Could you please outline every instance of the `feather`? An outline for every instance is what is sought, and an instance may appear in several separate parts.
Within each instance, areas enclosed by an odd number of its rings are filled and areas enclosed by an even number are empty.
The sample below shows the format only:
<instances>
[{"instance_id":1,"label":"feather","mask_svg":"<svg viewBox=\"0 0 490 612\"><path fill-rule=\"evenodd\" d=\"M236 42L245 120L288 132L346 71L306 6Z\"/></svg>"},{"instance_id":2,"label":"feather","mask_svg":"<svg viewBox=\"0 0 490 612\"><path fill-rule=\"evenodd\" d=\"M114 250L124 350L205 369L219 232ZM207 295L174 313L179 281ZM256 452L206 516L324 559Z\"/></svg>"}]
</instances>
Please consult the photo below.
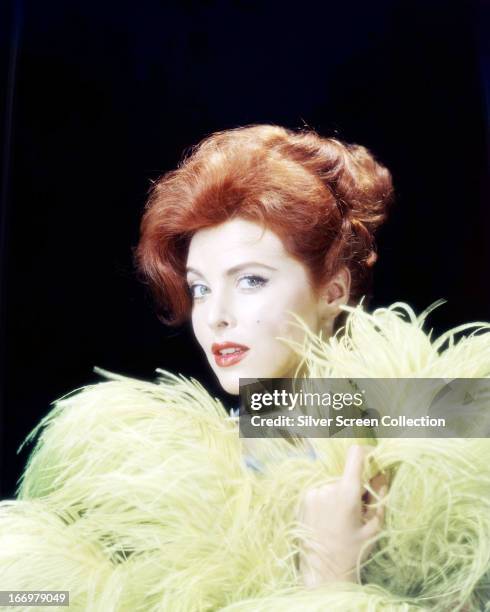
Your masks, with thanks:
<instances>
[{"instance_id":1,"label":"feather","mask_svg":"<svg viewBox=\"0 0 490 612\"><path fill-rule=\"evenodd\" d=\"M107 380L77 390L59 399L25 442L36 442L18 488L18 499L0 505L0 583L3 588L70 588L73 609L133 611L198 611L351 610L408 612L416 609L480 611L490 598L490 440L477 438L356 440L350 439L315 439L292 446L286 439L257 440L253 452L258 470L247 469L237 423L218 399L211 397L198 381L158 369L156 382L143 381L97 369ZM434 340L423 328L431 307L418 316L407 304L397 303L370 313L349 306L345 334L326 339L311 333L299 318L296 323L305 329L305 343L294 345L307 369L306 378L398 378L407 380L387 409L405 410L414 393L413 378L490 377L490 325L482 323L463 325ZM312 592L301 587L296 558L306 534L297 518L304 490L340 476L349 446L356 441L371 446L364 476L366 483L379 469L391 475L390 491L386 499L385 523L371 555L358 569L363 585L337 583ZM374 381L370 391L375 402L386 396L386 388ZM483 395L479 404L485 417L490 413L488 398ZM438 388L417 401L431 401Z\"/></svg>"}]
</instances>

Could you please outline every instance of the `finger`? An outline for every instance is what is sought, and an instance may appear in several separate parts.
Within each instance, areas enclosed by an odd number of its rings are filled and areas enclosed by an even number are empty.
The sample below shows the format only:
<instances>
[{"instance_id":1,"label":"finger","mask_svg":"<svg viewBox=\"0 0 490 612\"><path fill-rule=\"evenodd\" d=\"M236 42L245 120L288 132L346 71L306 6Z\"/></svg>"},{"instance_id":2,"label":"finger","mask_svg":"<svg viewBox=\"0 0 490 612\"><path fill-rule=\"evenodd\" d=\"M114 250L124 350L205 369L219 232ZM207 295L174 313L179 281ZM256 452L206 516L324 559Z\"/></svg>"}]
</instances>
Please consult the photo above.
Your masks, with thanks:
<instances>
[{"instance_id":1,"label":"finger","mask_svg":"<svg viewBox=\"0 0 490 612\"><path fill-rule=\"evenodd\" d=\"M379 491L379 498L380 500L384 500L387 495L388 491L388 484L387 486L386 484L382 486Z\"/></svg>"},{"instance_id":2,"label":"finger","mask_svg":"<svg viewBox=\"0 0 490 612\"><path fill-rule=\"evenodd\" d=\"M371 505L372 504L386 495L386 493L381 493L388 490L388 478L386 474L382 473L377 473L369 482L371 491L366 491L363 497L363 514L366 521L370 519L376 514L376 508Z\"/></svg>"},{"instance_id":3,"label":"finger","mask_svg":"<svg viewBox=\"0 0 490 612\"><path fill-rule=\"evenodd\" d=\"M377 505L373 505L367 508L366 512L364 516L365 524L366 525L376 517L377 517L381 526L383 524L384 518L385 505L383 501L386 496L388 488L385 484L379 491L379 497Z\"/></svg>"},{"instance_id":4,"label":"finger","mask_svg":"<svg viewBox=\"0 0 490 612\"><path fill-rule=\"evenodd\" d=\"M382 527L382 522L376 514L372 519L361 528L360 535L361 539L366 543L362 550L362 559L366 559L370 555L376 544L377 537L381 531Z\"/></svg>"},{"instance_id":5,"label":"finger","mask_svg":"<svg viewBox=\"0 0 490 612\"><path fill-rule=\"evenodd\" d=\"M370 485L374 492L378 495L381 490L383 486L388 486L389 482L388 475L382 472L378 472L370 481Z\"/></svg>"},{"instance_id":6,"label":"finger","mask_svg":"<svg viewBox=\"0 0 490 612\"><path fill-rule=\"evenodd\" d=\"M379 504L376 510L376 514L379 518L381 525L384 521L385 509L386 506L385 501L386 496L388 492L388 486L384 485L381 489L379 493L379 495L380 499Z\"/></svg>"},{"instance_id":7,"label":"finger","mask_svg":"<svg viewBox=\"0 0 490 612\"><path fill-rule=\"evenodd\" d=\"M318 488L311 487L304 492L301 505L300 504L299 517L301 522L308 522L312 513L314 513L318 497Z\"/></svg>"},{"instance_id":8,"label":"finger","mask_svg":"<svg viewBox=\"0 0 490 612\"><path fill-rule=\"evenodd\" d=\"M367 493L363 497L363 505L362 510L363 518L364 522L368 522L376 513L376 507L372 506L373 500L373 496L369 492L365 492Z\"/></svg>"},{"instance_id":9,"label":"finger","mask_svg":"<svg viewBox=\"0 0 490 612\"><path fill-rule=\"evenodd\" d=\"M364 524L361 529L361 537L364 539L369 539L375 536L380 532L382 524L380 517L376 513L376 515L372 517L369 521Z\"/></svg>"},{"instance_id":10,"label":"finger","mask_svg":"<svg viewBox=\"0 0 490 612\"><path fill-rule=\"evenodd\" d=\"M359 445L354 445L349 448L343 474L340 483L344 491L348 491L352 496L358 498L359 504L361 503L362 488L361 481L365 456L366 452L365 448Z\"/></svg>"}]
</instances>

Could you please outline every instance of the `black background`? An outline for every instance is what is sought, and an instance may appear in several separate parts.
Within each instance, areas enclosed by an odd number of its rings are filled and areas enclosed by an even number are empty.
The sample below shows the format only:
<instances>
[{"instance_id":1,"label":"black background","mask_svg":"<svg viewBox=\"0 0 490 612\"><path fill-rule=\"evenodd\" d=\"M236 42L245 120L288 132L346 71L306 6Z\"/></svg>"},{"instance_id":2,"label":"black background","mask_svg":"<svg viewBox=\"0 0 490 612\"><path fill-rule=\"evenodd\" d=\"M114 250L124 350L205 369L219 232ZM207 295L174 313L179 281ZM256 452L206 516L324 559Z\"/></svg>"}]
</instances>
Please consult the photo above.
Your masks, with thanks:
<instances>
[{"instance_id":1,"label":"black background","mask_svg":"<svg viewBox=\"0 0 490 612\"><path fill-rule=\"evenodd\" d=\"M16 456L17 446L49 408L49 403L73 388L99 379L92 372L93 366L150 379L156 366L196 377L228 403L234 399L221 393L189 329L167 330L154 316L151 301L134 277L131 252L137 241L139 220L151 180L176 166L184 150L211 132L250 123L269 122L291 127L309 125L323 134L368 146L393 173L398 198L390 220L379 237L379 260L376 266L373 307L404 299L419 311L440 297L449 301L429 319L436 333L465 321L490 319L489 247L489 54L488 4L426 0L328 3L236 1L111 2L49 1L6 5L1 27L3 155L1 256L2 260L2 406L3 496L12 496L27 453Z\"/></svg>"}]
</instances>

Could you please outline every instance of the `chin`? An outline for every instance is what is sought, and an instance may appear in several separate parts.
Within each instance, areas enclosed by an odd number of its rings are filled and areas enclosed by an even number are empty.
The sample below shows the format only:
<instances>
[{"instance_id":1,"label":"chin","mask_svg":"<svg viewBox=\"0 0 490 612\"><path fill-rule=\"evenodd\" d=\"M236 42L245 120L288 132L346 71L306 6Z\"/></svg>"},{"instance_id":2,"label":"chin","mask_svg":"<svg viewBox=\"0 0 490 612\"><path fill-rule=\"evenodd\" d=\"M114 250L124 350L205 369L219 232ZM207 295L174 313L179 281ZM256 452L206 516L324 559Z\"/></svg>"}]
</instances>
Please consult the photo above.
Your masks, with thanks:
<instances>
[{"instance_id":1,"label":"chin","mask_svg":"<svg viewBox=\"0 0 490 612\"><path fill-rule=\"evenodd\" d=\"M239 375L232 376L228 373L217 371L213 368L213 371L221 388L227 393L233 395L239 395Z\"/></svg>"},{"instance_id":2,"label":"chin","mask_svg":"<svg viewBox=\"0 0 490 612\"><path fill-rule=\"evenodd\" d=\"M239 395L239 381L223 381L219 379L219 382L224 391L229 394L234 395Z\"/></svg>"},{"instance_id":3,"label":"chin","mask_svg":"<svg viewBox=\"0 0 490 612\"><path fill-rule=\"evenodd\" d=\"M238 396L239 394L240 385L239 384L240 378L254 378L245 372L236 370L234 372L230 371L226 372L227 371L216 370L213 368L214 373L220 385L225 392L229 394Z\"/></svg>"}]
</instances>

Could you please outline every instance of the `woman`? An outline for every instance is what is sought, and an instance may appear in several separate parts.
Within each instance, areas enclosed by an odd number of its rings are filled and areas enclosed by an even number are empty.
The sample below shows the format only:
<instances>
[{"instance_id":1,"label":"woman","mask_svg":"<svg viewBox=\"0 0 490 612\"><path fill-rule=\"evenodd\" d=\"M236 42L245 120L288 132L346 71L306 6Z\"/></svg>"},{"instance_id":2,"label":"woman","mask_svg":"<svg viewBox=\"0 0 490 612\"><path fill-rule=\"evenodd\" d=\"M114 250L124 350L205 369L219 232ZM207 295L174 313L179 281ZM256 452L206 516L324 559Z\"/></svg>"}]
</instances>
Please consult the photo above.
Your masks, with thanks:
<instances>
[{"instance_id":1,"label":"woman","mask_svg":"<svg viewBox=\"0 0 490 612\"><path fill-rule=\"evenodd\" d=\"M114 380L94 385L60 400L42 424L42 432L23 478L17 502L3 504L0 520L0 588L69 589L74 609L107 610L384 610L481 608L488 595L490 524L490 445L481 440L381 440L368 454L348 439L312 440L309 447L294 449L285 441L271 439L243 455L235 421L197 383L162 372L157 385L108 374ZM446 352L421 331L424 315L407 321L393 308L370 314L351 308L345 336L333 336L342 305L355 304L366 292L375 255L373 234L384 218L392 193L390 175L364 148L272 126L253 126L216 134L205 140L179 167L156 183L144 216L136 258L141 273L154 290L164 322L176 325L191 317L194 332L223 389L236 395L240 378L305 376L345 378L359 376L397 377L489 376L489 334L474 335L454 344L453 332ZM391 475L389 495L378 475ZM383 504L388 509L382 530Z\"/></svg>"},{"instance_id":2,"label":"woman","mask_svg":"<svg viewBox=\"0 0 490 612\"><path fill-rule=\"evenodd\" d=\"M353 303L368 292L369 272L375 261L374 231L383 221L393 192L390 174L362 147L345 145L333 139L322 139L312 132L294 133L275 126L258 125L215 134L203 142L177 171L166 176L155 184L143 222L137 257L142 276L148 279L163 309L169 310L163 321L175 325L191 316L194 333L225 392L238 395L239 378L281 378L294 376L301 357L278 337L301 341L305 331L295 327L290 312L300 316L313 332L331 336L342 304ZM339 525L331 525L326 543L343 554L325 554L322 561L311 551L305 560L318 569L306 573L306 581L313 586L325 575L332 579L354 578L354 570L363 541L373 536L381 518L380 509L365 526L361 520L361 473L362 449L355 449L345 471L353 479L346 484L358 492L352 524L343 525L350 510L342 504L349 495L332 498L333 489L312 491L306 496L304 515L321 532L321 517L332 503ZM338 568L332 577L332 556Z\"/></svg>"}]
</instances>

